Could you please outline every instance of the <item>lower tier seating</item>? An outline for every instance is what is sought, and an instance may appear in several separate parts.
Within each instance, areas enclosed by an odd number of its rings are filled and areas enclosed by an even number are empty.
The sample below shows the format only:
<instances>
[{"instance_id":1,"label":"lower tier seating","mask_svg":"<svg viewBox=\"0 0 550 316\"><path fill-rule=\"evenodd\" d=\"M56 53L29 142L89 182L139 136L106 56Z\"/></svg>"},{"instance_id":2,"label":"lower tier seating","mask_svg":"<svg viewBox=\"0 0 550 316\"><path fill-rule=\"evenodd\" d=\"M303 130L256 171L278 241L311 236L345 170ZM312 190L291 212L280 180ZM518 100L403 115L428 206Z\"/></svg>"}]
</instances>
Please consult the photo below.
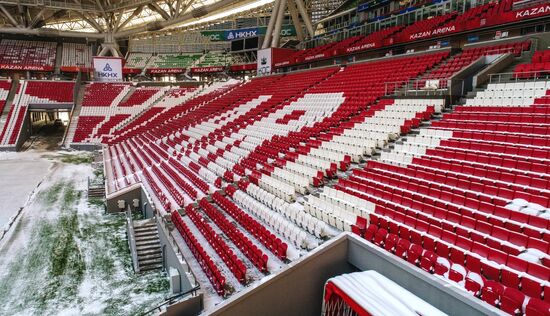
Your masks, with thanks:
<instances>
[{"instance_id":1,"label":"lower tier seating","mask_svg":"<svg viewBox=\"0 0 550 316\"><path fill-rule=\"evenodd\" d=\"M21 81L13 101L13 104L8 114L6 121L0 134L0 145L7 146L12 146L16 144L20 134L27 112L29 104L46 104L69 103L73 103L74 82L56 81Z\"/></svg>"}]
</instances>

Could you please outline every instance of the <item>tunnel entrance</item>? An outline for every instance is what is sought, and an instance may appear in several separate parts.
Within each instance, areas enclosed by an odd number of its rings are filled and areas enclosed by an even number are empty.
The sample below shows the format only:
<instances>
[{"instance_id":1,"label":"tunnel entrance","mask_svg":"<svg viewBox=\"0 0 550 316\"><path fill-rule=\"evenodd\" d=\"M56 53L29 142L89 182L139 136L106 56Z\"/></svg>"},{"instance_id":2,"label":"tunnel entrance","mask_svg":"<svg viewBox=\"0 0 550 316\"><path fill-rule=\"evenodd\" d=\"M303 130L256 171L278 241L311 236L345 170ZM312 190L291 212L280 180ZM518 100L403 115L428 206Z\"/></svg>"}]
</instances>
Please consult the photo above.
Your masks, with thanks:
<instances>
[{"instance_id":1,"label":"tunnel entrance","mask_svg":"<svg viewBox=\"0 0 550 316\"><path fill-rule=\"evenodd\" d=\"M21 148L21 150L43 150L48 151L57 150L62 144L63 138L69 123L69 117L70 113L68 109L30 109L28 117L29 129L29 136L28 138Z\"/></svg>"}]
</instances>

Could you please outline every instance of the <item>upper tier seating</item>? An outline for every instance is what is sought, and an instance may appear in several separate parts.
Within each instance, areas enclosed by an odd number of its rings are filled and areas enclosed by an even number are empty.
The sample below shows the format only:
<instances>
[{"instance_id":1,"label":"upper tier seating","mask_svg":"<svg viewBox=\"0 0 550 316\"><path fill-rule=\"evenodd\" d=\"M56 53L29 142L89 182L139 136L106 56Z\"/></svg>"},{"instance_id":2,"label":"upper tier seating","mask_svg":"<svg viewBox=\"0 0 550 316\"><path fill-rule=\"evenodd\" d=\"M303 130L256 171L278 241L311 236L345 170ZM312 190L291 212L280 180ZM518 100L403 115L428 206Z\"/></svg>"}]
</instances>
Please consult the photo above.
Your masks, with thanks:
<instances>
[{"instance_id":1,"label":"upper tier seating","mask_svg":"<svg viewBox=\"0 0 550 316\"><path fill-rule=\"evenodd\" d=\"M92 47L86 44L68 43L63 43L62 62L61 66L70 67L91 67L92 57Z\"/></svg>"},{"instance_id":2,"label":"upper tier seating","mask_svg":"<svg viewBox=\"0 0 550 316\"><path fill-rule=\"evenodd\" d=\"M147 53L131 52L128 57L127 60L125 67L130 68L140 68L140 69L144 68L152 57L152 53Z\"/></svg>"},{"instance_id":3,"label":"upper tier seating","mask_svg":"<svg viewBox=\"0 0 550 316\"><path fill-rule=\"evenodd\" d=\"M187 68L191 66L201 55L189 55L167 54L159 54L151 58L153 59L149 63L149 68Z\"/></svg>"},{"instance_id":4,"label":"upper tier seating","mask_svg":"<svg viewBox=\"0 0 550 316\"><path fill-rule=\"evenodd\" d=\"M407 26L391 26L372 33L362 38L357 36L345 39L339 42L327 43L321 39L319 46L297 51L289 57L288 63L283 63L284 67L291 64L317 60L325 58L388 46L398 43L405 43L423 39L447 36L452 34L511 22L515 20L516 15L520 15L524 18L529 18L529 14L522 11L512 11L512 0L503 0L496 2L492 2L474 7L462 13L458 12L453 12L442 15L429 17L424 20L417 21ZM541 16L540 7L536 14L533 14L533 18ZM542 14L550 14L550 10L545 10ZM532 8L538 8L536 4L532 4Z\"/></svg>"},{"instance_id":5,"label":"upper tier seating","mask_svg":"<svg viewBox=\"0 0 550 316\"><path fill-rule=\"evenodd\" d=\"M29 41L21 41L17 40L3 39L0 43L0 64L27 66L42 67L47 67L49 68L44 70L52 70L55 64L56 48L57 44L53 42Z\"/></svg>"},{"instance_id":6,"label":"upper tier seating","mask_svg":"<svg viewBox=\"0 0 550 316\"><path fill-rule=\"evenodd\" d=\"M361 36L357 41L353 42L348 45L343 45L343 41L336 45L334 48L338 53L347 53L375 48L383 46L385 39L403 29L403 26L394 26L377 31L365 36Z\"/></svg>"},{"instance_id":7,"label":"upper tier seating","mask_svg":"<svg viewBox=\"0 0 550 316\"><path fill-rule=\"evenodd\" d=\"M439 80L438 86L441 88L446 88L448 83L447 80L455 74L475 61L479 58L483 56L511 53L516 56L520 56L522 52L530 48L530 44L529 40L524 42L520 42L496 45L484 46L472 48L466 48L460 53L454 56L447 62L427 75L423 79L419 81L417 89L423 89L427 80Z\"/></svg>"},{"instance_id":8,"label":"upper tier seating","mask_svg":"<svg viewBox=\"0 0 550 316\"><path fill-rule=\"evenodd\" d=\"M202 60L196 65L199 67L220 66L224 66L228 64L231 60L231 56L227 54L218 53L214 52L210 52L203 55Z\"/></svg>"},{"instance_id":9,"label":"upper tier seating","mask_svg":"<svg viewBox=\"0 0 550 316\"><path fill-rule=\"evenodd\" d=\"M531 63L525 64L518 64L514 70L515 77L522 79L532 78L534 77L539 78L550 75L550 50L536 51L532 58Z\"/></svg>"},{"instance_id":10,"label":"upper tier seating","mask_svg":"<svg viewBox=\"0 0 550 316\"><path fill-rule=\"evenodd\" d=\"M418 21L406 27L401 31L397 35L399 41L405 42L415 40L414 35L419 34L426 32L430 32L440 26L448 22L453 20L457 17L457 13L453 12L445 15L430 17L424 20Z\"/></svg>"}]
</instances>

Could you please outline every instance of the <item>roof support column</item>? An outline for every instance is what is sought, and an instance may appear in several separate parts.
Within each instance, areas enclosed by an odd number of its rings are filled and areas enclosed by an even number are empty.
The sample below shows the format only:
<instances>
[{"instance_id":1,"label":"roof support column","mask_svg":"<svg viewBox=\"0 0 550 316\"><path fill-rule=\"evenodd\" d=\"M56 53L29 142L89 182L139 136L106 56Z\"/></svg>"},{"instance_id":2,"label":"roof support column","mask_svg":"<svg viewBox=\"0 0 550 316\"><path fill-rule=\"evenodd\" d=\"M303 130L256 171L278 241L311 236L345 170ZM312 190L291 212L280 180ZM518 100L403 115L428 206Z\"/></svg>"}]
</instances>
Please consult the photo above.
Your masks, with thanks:
<instances>
[{"instance_id":1,"label":"roof support column","mask_svg":"<svg viewBox=\"0 0 550 316\"><path fill-rule=\"evenodd\" d=\"M303 30L299 16L299 14L297 10L295 2L291 0L288 0L287 3L288 9L290 14L292 18L293 24L295 28L296 32L297 39L301 41L305 40L304 39L304 34Z\"/></svg>"},{"instance_id":2,"label":"roof support column","mask_svg":"<svg viewBox=\"0 0 550 316\"><path fill-rule=\"evenodd\" d=\"M278 47L279 43L281 28L284 15L286 8L286 0L280 0L280 3L278 9L277 17L275 25L273 32L273 35L271 43L271 47Z\"/></svg>"},{"instance_id":3,"label":"roof support column","mask_svg":"<svg viewBox=\"0 0 550 316\"><path fill-rule=\"evenodd\" d=\"M274 6L273 6L271 14L266 32L264 40L262 44L262 49L269 48L271 43L272 35L273 30L275 22L279 9L279 7L281 0L275 0Z\"/></svg>"},{"instance_id":4,"label":"roof support column","mask_svg":"<svg viewBox=\"0 0 550 316\"><path fill-rule=\"evenodd\" d=\"M312 25L311 20L305 8L304 4L302 0L293 0L296 4L304 22L307 30L311 38L314 37L314 29Z\"/></svg>"}]
</instances>

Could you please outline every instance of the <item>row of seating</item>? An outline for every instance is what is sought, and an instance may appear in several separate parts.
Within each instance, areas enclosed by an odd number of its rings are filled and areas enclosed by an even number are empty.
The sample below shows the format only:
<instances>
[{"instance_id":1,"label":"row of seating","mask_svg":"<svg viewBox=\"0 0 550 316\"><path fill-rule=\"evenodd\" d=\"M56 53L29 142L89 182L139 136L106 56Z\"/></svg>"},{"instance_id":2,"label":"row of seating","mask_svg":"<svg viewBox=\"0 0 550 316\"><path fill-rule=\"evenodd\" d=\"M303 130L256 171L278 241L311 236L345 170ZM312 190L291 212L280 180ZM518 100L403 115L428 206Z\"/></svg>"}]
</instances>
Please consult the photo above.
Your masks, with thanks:
<instances>
[{"instance_id":1,"label":"row of seating","mask_svg":"<svg viewBox=\"0 0 550 316\"><path fill-rule=\"evenodd\" d=\"M544 77L550 75L550 50L545 50L543 51L537 51L533 56L530 63L520 64L515 67L514 72L516 78L522 79L537 78Z\"/></svg>"},{"instance_id":2,"label":"row of seating","mask_svg":"<svg viewBox=\"0 0 550 316\"><path fill-rule=\"evenodd\" d=\"M53 42L31 41L23 41L7 39L2 39L0 42L0 64L36 67L40 69L40 70L51 71L55 65L56 51L57 43Z\"/></svg>"},{"instance_id":3,"label":"row of seating","mask_svg":"<svg viewBox=\"0 0 550 316\"><path fill-rule=\"evenodd\" d=\"M530 82L504 83L490 84L486 90L478 93L475 98L470 98L466 100L466 106L529 106L533 104L534 100L545 96L549 88L547 82L541 81L537 82Z\"/></svg>"},{"instance_id":4,"label":"row of seating","mask_svg":"<svg viewBox=\"0 0 550 316\"><path fill-rule=\"evenodd\" d=\"M447 80L455 74L472 63L482 56L487 56L507 53L511 53L518 56L524 51L530 49L530 44L529 40L524 42L520 42L505 44L484 46L475 48L466 48L460 53L454 56L438 68L430 73L419 81L418 88L421 89L425 87L426 83L430 84L429 81L438 80L438 88L446 88L448 83Z\"/></svg>"},{"instance_id":5,"label":"row of seating","mask_svg":"<svg viewBox=\"0 0 550 316\"><path fill-rule=\"evenodd\" d=\"M11 80L0 80L0 113L3 113L4 107L6 103L8 95L10 91L12 84Z\"/></svg>"},{"instance_id":6,"label":"row of seating","mask_svg":"<svg viewBox=\"0 0 550 316\"><path fill-rule=\"evenodd\" d=\"M255 208L254 212L261 207L258 202L281 215L295 224L296 226L290 225L283 227L279 227L280 233L286 238L290 240L298 247L310 249L312 245L307 236L304 230L317 237L322 238L329 236L331 234L324 222L315 219L307 216L301 210L296 208L296 204L290 204L245 179L241 179L238 183L239 189L254 199L248 199L245 197L237 197L236 200L241 199L244 201L241 204L247 205L247 202L251 204L247 208ZM298 226L303 228L299 230Z\"/></svg>"},{"instance_id":7,"label":"row of seating","mask_svg":"<svg viewBox=\"0 0 550 316\"><path fill-rule=\"evenodd\" d=\"M479 262L473 254L462 255L459 250L451 250L450 258L434 253L434 248L428 243L424 243L420 240L412 241L405 237L400 237L403 226L396 225L392 227L392 220L373 214L370 225L365 232L364 238L427 272L457 283L470 293L489 304L500 308L505 312L514 315L520 314L529 315L544 315L548 313L550 305L539 298L527 296L524 292L530 292L531 283L526 279L521 291L514 285L505 286L514 280L505 274L502 283L497 280L486 279L483 275L483 267L479 268ZM384 223L390 223L389 227Z\"/></svg>"},{"instance_id":8,"label":"row of seating","mask_svg":"<svg viewBox=\"0 0 550 316\"><path fill-rule=\"evenodd\" d=\"M21 81L17 89L16 94L0 135L0 144L8 146L12 146L16 144L20 134L27 112L28 106L32 104L46 104L69 103L73 103L74 82L58 81Z\"/></svg>"},{"instance_id":9,"label":"row of seating","mask_svg":"<svg viewBox=\"0 0 550 316\"><path fill-rule=\"evenodd\" d=\"M281 260L285 260L287 256L287 244L283 242L275 235L268 230L265 226L261 224L237 206L231 201L216 191L212 196L214 201L233 218L245 229Z\"/></svg>"},{"instance_id":10,"label":"row of seating","mask_svg":"<svg viewBox=\"0 0 550 316\"><path fill-rule=\"evenodd\" d=\"M227 186L224 191L237 203L242 206L243 210L246 210L261 220L274 230L275 232L291 241L297 248L303 248L307 249L312 246L300 227L296 226L290 221L285 218L278 213L272 211L271 209L242 191L232 186ZM320 222L307 222L303 219L297 219L297 221L306 227L317 224L319 227L310 227L309 230L314 232L317 231L319 235L324 234L324 223Z\"/></svg>"},{"instance_id":11,"label":"row of seating","mask_svg":"<svg viewBox=\"0 0 550 316\"><path fill-rule=\"evenodd\" d=\"M65 43L65 41L62 45L63 49L62 52L61 67L91 67L92 61L92 47L86 44L72 43Z\"/></svg>"},{"instance_id":12,"label":"row of seating","mask_svg":"<svg viewBox=\"0 0 550 316\"><path fill-rule=\"evenodd\" d=\"M245 265L243 263L234 253L225 242L213 229L210 224L206 222L202 215L199 214L193 205L188 205L185 209L185 213L192 221L205 238L224 262L234 275L238 281L244 284L246 281L246 274L247 270Z\"/></svg>"},{"instance_id":13,"label":"row of seating","mask_svg":"<svg viewBox=\"0 0 550 316\"><path fill-rule=\"evenodd\" d=\"M207 276L218 295L223 296L225 295L225 278L221 273L215 262L212 259L206 252L202 246L197 240L192 231L191 231L178 212L172 212L171 217L172 221L186 243L191 252Z\"/></svg>"},{"instance_id":14,"label":"row of seating","mask_svg":"<svg viewBox=\"0 0 550 316\"><path fill-rule=\"evenodd\" d=\"M200 206L208 216L222 231L245 256L257 267L260 272L268 272L268 265L269 257L260 249L255 245L252 242L249 238L242 233L242 231L229 221L226 216L222 214L219 210L204 198L198 202Z\"/></svg>"}]
</instances>

